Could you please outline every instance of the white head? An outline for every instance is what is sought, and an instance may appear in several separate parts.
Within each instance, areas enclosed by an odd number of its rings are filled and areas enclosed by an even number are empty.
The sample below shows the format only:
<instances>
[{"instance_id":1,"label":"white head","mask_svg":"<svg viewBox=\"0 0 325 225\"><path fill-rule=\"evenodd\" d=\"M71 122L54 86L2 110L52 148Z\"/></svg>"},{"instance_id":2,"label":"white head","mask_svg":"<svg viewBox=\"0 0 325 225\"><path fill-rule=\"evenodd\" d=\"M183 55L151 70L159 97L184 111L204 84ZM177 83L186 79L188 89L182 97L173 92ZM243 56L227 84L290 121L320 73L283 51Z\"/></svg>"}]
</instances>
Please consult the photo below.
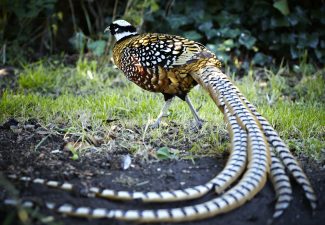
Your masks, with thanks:
<instances>
[{"instance_id":1,"label":"white head","mask_svg":"<svg viewBox=\"0 0 325 225\"><path fill-rule=\"evenodd\" d=\"M137 35L136 28L133 26L128 22L124 20L116 20L107 27L104 32L108 31L109 30L111 34L115 36L116 40L118 41L125 38L130 36Z\"/></svg>"}]
</instances>

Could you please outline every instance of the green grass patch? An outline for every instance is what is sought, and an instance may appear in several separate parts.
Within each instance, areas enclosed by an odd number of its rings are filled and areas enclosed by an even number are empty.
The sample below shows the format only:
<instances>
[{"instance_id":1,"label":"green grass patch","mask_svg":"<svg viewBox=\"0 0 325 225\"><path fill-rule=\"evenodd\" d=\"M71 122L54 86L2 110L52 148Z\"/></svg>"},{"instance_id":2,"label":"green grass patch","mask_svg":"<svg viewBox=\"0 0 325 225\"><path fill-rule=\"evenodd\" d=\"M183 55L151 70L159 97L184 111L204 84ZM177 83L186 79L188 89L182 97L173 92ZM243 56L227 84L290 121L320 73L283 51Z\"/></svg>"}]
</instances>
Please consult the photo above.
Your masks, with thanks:
<instances>
[{"instance_id":1,"label":"green grass patch","mask_svg":"<svg viewBox=\"0 0 325 225\"><path fill-rule=\"evenodd\" d=\"M1 97L0 108L0 123L4 122L11 117L23 122L31 118L35 118L45 127L59 128L68 134L78 134L83 141L88 134L93 135L109 133L113 126L121 125L127 131L119 131L122 136L119 140L122 147L136 154L144 149L159 148L166 146L173 151L180 151L187 150L188 155L208 155L223 151L229 148L229 142L222 115L207 94L200 88L194 88L190 95L195 106L201 107L199 113L203 119L207 121L202 129L196 132L191 131L192 116L185 102L175 99L170 110L170 115L165 120L165 124L170 124L155 130L146 129L148 125L154 121L164 103L162 95L147 92L128 81L121 72L110 66L99 68L96 61L86 61L80 60L76 67L68 67L61 65L55 65L42 62L24 67L19 74L17 90L6 90ZM252 70L249 75L236 83L246 96L271 123L291 147L299 153L303 153L316 159L320 159L325 143L324 136L325 118L324 89L324 79L321 71L310 74L300 74L300 78L296 80L293 85L288 82L294 75L288 78L284 76L289 72L286 68L281 68L277 71L264 70L264 79L256 80L256 71ZM139 130L134 134L130 134L133 129ZM118 120L107 124L107 120Z\"/></svg>"}]
</instances>

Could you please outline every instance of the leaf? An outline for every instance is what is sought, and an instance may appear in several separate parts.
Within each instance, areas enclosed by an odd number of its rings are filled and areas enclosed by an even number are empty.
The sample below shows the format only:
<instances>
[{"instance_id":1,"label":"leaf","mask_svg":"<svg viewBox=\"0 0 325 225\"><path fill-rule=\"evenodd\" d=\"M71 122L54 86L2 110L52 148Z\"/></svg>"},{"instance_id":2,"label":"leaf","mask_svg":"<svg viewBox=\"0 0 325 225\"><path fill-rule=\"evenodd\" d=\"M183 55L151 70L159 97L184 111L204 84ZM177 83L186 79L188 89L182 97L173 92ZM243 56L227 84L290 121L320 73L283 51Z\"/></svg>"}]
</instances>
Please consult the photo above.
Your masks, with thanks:
<instances>
[{"instance_id":1,"label":"leaf","mask_svg":"<svg viewBox=\"0 0 325 225\"><path fill-rule=\"evenodd\" d=\"M215 52L217 59L219 59L221 62L226 63L230 61L230 54L223 51L217 51Z\"/></svg>"},{"instance_id":2,"label":"leaf","mask_svg":"<svg viewBox=\"0 0 325 225\"><path fill-rule=\"evenodd\" d=\"M256 38L252 36L248 33L241 33L241 34L238 41L239 41L240 44L245 46L248 49L252 49L252 48L256 42Z\"/></svg>"},{"instance_id":3,"label":"leaf","mask_svg":"<svg viewBox=\"0 0 325 225\"><path fill-rule=\"evenodd\" d=\"M203 20L205 14L204 10L200 9L193 10L193 8L190 9L188 8L187 7L185 15L189 15L187 16L190 17L193 21L200 22L201 24L202 18Z\"/></svg>"},{"instance_id":4,"label":"leaf","mask_svg":"<svg viewBox=\"0 0 325 225\"><path fill-rule=\"evenodd\" d=\"M307 45L312 48L316 48L319 42L319 37L317 33L315 32L313 33L312 33L308 35L307 36Z\"/></svg>"},{"instance_id":5,"label":"leaf","mask_svg":"<svg viewBox=\"0 0 325 225\"><path fill-rule=\"evenodd\" d=\"M321 40L320 43L320 47L323 49L325 49L325 41L323 40Z\"/></svg>"},{"instance_id":6,"label":"leaf","mask_svg":"<svg viewBox=\"0 0 325 225\"><path fill-rule=\"evenodd\" d=\"M297 47L298 49L302 49L306 48L309 44L308 43L308 34L304 32L301 32L298 36L298 42Z\"/></svg>"},{"instance_id":7,"label":"leaf","mask_svg":"<svg viewBox=\"0 0 325 225\"><path fill-rule=\"evenodd\" d=\"M173 29L177 29L182 26L189 24L193 23L192 22L192 19L186 16L176 15L172 16L169 16L167 19L168 22Z\"/></svg>"},{"instance_id":8,"label":"leaf","mask_svg":"<svg viewBox=\"0 0 325 225\"><path fill-rule=\"evenodd\" d=\"M150 6L150 8L151 12L155 12L159 10L159 6L156 1L153 0L149 2Z\"/></svg>"},{"instance_id":9,"label":"leaf","mask_svg":"<svg viewBox=\"0 0 325 225\"><path fill-rule=\"evenodd\" d=\"M299 22L299 16L293 13L291 14L287 17L289 22L291 26L294 26L298 24Z\"/></svg>"},{"instance_id":10,"label":"leaf","mask_svg":"<svg viewBox=\"0 0 325 225\"><path fill-rule=\"evenodd\" d=\"M190 31L186 32L183 34L185 38L187 38L191 40L198 41L202 38L202 35L195 31Z\"/></svg>"},{"instance_id":11,"label":"leaf","mask_svg":"<svg viewBox=\"0 0 325 225\"><path fill-rule=\"evenodd\" d=\"M95 41L88 43L87 47L97 56L102 56L104 54L106 45L106 41L102 40L99 40Z\"/></svg>"},{"instance_id":12,"label":"leaf","mask_svg":"<svg viewBox=\"0 0 325 225\"><path fill-rule=\"evenodd\" d=\"M215 52L217 51L217 45L213 44L207 44L206 46L210 51Z\"/></svg>"},{"instance_id":13,"label":"leaf","mask_svg":"<svg viewBox=\"0 0 325 225\"><path fill-rule=\"evenodd\" d=\"M226 27L218 30L220 31L220 32L223 37L229 38L233 38L237 37L241 33L239 29L235 28L237 29L228 28L230 27Z\"/></svg>"},{"instance_id":14,"label":"leaf","mask_svg":"<svg viewBox=\"0 0 325 225\"><path fill-rule=\"evenodd\" d=\"M275 2L274 2L273 6L277 9L284 15L286 16L289 15L290 12L289 9L287 0L279 0Z\"/></svg>"},{"instance_id":15,"label":"leaf","mask_svg":"<svg viewBox=\"0 0 325 225\"><path fill-rule=\"evenodd\" d=\"M220 36L220 32L218 30L214 29L213 28L213 23L211 21L207 21L209 22L206 22L200 25L198 28L200 31L204 32L208 40L211 40L213 37Z\"/></svg>"},{"instance_id":16,"label":"leaf","mask_svg":"<svg viewBox=\"0 0 325 225\"><path fill-rule=\"evenodd\" d=\"M71 159L73 160L77 160L79 158L78 151L75 147L74 144L75 143L69 142L64 146L64 150L69 151L72 153Z\"/></svg>"},{"instance_id":17,"label":"leaf","mask_svg":"<svg viewBox=\"0 0 325 225\"><path fill-rule=\"evenodd\" d=\"M228 39L226 40L221 44L218 46L218 50L220 51L224 51L229 52L235 45L234 41L232 40L234 39Z\"/></svg>"},{"instance_id":18,"label":"leaf","mask_svg":"<svg viewBox=\"0 0 325 225\"><path fill-rule=\"evenodd\" d=\"M257 53L256 53L252 60L253 64L258 65L264 66L271 62L272 60L272 58L271 57L259 52Z\"/></svg>"},{"instance_id":19,"label":"leaf","mask_svg":"<svg viewBox=\"0 0 325 225\"><path fill-rule=\"evenodd\" d=\"M270 26L271 28L284 27L289 27L290 25L290 24L287 18L281 17L283 18L273 17L272 16L270 23L271 21Z\"/></svg>"},{"instance_id":20,"label":"leaf","mask_svg":"<svg viewBox=\"0 0 325 225\"><path fill-rule=\"evenodd\" d=\"M239 16L231 14L227 11L221 11L218 15L213 18L219 23L220 27L226 27L232 24L240 24L240 20Z\"/></svg>"},{"instance_id":21,"label":"leaf","mask_svg":"<svg viewBox=\"0 0 325 225\"><path fill-rule=\"evenodd\" d=\"M168 147L163 147L158 149L156 154L158 159L162 160L169 159L171 158L171 154Z\"/></svg>"},{"instance_id":22,"label":"leaf","mask_svg":"<svg viewBox=\"0 0 325 225\"><path fill-rule=\"evenodd\" d=\"M207 32L212 29L213 25L214 24L210 21L206 22L205 22L201 24L198 28L199 30L203 32Z\"/></svg>"},{"instance_id":23,"label":"leaf","mask_svg":"<svg viewBox=\"0 0 325 225\"><path fill-rule=\"evenodd\" d=\"M297 59L299 56L299 52L297 48L295 47L297 46L292 45L290 48L290 52L292 59Z\"/></svg>"},{"instance_id":24,"label":"leaf","mask_svg":"<svg viewBox=\"0 0 325 225\"><path fill-rule=\"evenodd\" d=\"M210 30L209 30L205 33L208 40L210 40L215 37L219 37L220 36L220 32L218 30L212 29Z\"/></svg>"},{"instance_id":25,"label":"leaf","mask_svg":"<svg viewBox=\"0 0 325 225\"><path fill-rule=\"evenodd\" d=\"M322 61L322 59L325 55L325 49L316 48L315 51L315 53L316 57L320 60L318 61Z\"/></svg>"},{"instance_id":26,"label":"leaf","mask_svg":"<svg viewBox=\"0 0 325 225\"><path fill-rule=\"evenodd\" d=\"M167 147L162 147L158 149L156 153L156 157L161 160L169 159L173 159L177 158L177 157L179 153L179 151L175 149L171 149Z\"/></svg>"},{"instance_id":27,"label":"leaf","mask_svg":"<svg viewBox=\"0 0 325 225\"><path fill-rule=\"evenodd\" d=\"M297 43L296 42L296 35L292 33L282 33L281 36L281 43L284 44L289 44L289 45Z\"/></svg>"},{"instance_id":28,"label":"leaf","mask_svg":"<svg viewBox=\"0 0 325 225\"><path fill-rule=\"evenodd\" d=\"M86 39L86 36L81 32L76 32L74 36L69 39L69 41L72 45L74 49L78 51L82 51L83 50Z\"/></svg>"}]
</instances>

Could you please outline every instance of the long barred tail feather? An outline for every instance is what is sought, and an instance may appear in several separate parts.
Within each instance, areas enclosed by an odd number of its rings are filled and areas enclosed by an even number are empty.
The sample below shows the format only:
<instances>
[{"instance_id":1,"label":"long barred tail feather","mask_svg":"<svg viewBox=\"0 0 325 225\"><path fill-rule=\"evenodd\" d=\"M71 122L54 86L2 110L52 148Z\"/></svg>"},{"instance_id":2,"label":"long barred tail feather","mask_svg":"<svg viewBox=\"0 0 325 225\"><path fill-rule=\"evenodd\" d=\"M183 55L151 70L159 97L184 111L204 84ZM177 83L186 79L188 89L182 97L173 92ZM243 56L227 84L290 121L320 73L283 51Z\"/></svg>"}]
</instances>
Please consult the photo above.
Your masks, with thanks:
<instances>
[{"instance_id":1,"label":"long barred tail feather","mask_svg":"<svg viewBox=\"0 0 325 225\"><path fill-rule=\"evenodd\" d=\"M316 195L308 178L293 155L292 154L287 146L267 120L257 111L256 107L247 100L235 85L233 85L232 88L247 106L251 112L255 115L270 145L275 151L285 166L289 171L297 182L300 184L304 191L306 197L309 201L312 209L316 209L317 205L317 199ZM228 79L224 73L223 75L223 79Z\"/></svg>"},{"instance_id":2,"label":"long barred tail feather","mask_svg":"<svg viewBox=\"0 0 325 225\"><path fill-rule=\"evenodd\" d=\"M276 193L277 199L275 207L275 211L273 215L273 219L277 218L282 215L285 210L289 205L292 199L292 190L289 178L286 173L285 168L283 164L278 158L272 150L271 155L271 156L270 178L273 184Z\"/></svg>"},{"instance_id":3,"label":"long barred tail feather","mask_svg":"<svg viewBox=\"0 0 325 225\"><path fill-rule=\"evenodd\" d=\"M224 110L225 112L225 120L228 125L228 129L232 142L231 152L224 170L221 171L218 175L219 179L214 181L215 186L214 187L216 193L220 194L232 183L241 175L245 168L247 161L247 135L246 131L241 128L238 124L235 116L230 115L229 109L226 106Z\"/></svg>"},{"instance_id":4,"label":"long barred tail feather","mask_svg":"<svg viewBox=\"0 0 325 225\"><path fill-rule=\"evenodd\" d=\"M312 208L315 209L317 205L317 199L314 191L307 177L290 151L273 128L264 117L261 116L253 105L246 99L235 85L233 85L226 75L219 69L213 66L208 66L204 70L193 74L193 76L196 80L200 84L207 89L210 95L215 101L218 106L223 104L218 100L221 97L216 96L212 89L211 85L215 85L211 81L223 80L226 85L219 88L219 93L224 92L226 96L231 93L235 93L241 100L241 101L249 110L255 117L258 124L261 128L270 146L274 149L281 159L286 168L287 168L296 180L303 188L306 196L310 203ZM211 71L208 73L213 74L207 78L203 75L207 71Z\"/></svg>"},{"instance_id":5,"label":"long barred tail feather","mask_svg":"<svg viewBox=\"0 0 325 225\"><path fill-rule=\"evenodd\" d=\"M71 183L58 181L54 180L50 180L41 178L34 178L27 176L21 176L14 174L9 174L6 176L10 179L17 180L25 182L27 182L44 185L48 187L55 188L67 191L72 191L74 187L75 186Z\"/></svg>"},{"instance_id":6,"label":"long barred tail feather","mask_svg":"<svg viewBox=\"0 0 325 225\"><path fill-rule=\"evenodd\" d=\"M212 70L218 78L210 78L213 79L222 79L228 86L229 90L237 94L237 95L255 117L265 136L269 144L274 150L280 158L282 162L289 171L293 176L303 189L306 197L309 201L312 208L315 209L317 206L317 198L315 193L311 185L309 180L288 148L271 125L269 123L257 110L243 95L236 86L232 84L228 77L217 68L208 66L208 70ZM218 106L221 103L215 100L219 99L210 92L211 87L207 86L202 85L209 91L211 96L216 102ZM199 72L194 75L199 83L202 83ZM224 89L221 90L225 91ZM228 94L228 92L225 93Z\"/></svg>"}]
</instances>

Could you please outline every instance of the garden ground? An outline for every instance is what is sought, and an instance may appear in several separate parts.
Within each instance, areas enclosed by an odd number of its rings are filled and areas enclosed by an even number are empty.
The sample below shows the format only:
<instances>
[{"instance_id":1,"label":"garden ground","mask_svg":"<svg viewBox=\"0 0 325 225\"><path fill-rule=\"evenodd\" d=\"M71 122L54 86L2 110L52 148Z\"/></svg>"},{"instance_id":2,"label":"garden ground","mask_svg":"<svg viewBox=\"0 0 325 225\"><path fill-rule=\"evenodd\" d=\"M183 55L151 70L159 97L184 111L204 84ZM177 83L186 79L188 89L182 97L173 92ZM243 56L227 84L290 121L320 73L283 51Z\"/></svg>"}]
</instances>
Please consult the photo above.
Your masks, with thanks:
<instances>
[{"instance_id":1,"label":"garden ground","mask_svg":"<svg viewBox=\"0 0 325 225\"><path fill-rule=\"evenodd\" d=\"M180 160L170 159L158 161L149 156L146 161L141 157L132 157L131 167L123 171L117 162L122 162L121 158L126 153L122 151L113 158L107 154L99 153L85 154L77 160L71 160L71 152L65 149L66 142L60 134L49 134L34 121L20 125L14 120L10 120L0 128L0 144L1 148L0 169L5 174L21 174L55 180L67 181L75 184L77 188L71 193L45 187L41 185L18 182L4 185L7 190L1 192L2 197L9 193L17 193L12 189L19 190L19 197L29 198L37 202L41 202L45 200L59 203L70 202L76 205L85 205L95 207L120 208L152 208L180 206L197 203L215 197L214 193L210 193L201 200L195 200L184 203L162 204L149 204L144 206L138 202L122 203L96 198L88 198L84 194L90 186L109 187L113 189L136 190L146 191L151 190L167 190L186 187L201 184L209 180L222 169L228 156L224 154L214 157L202 157L189 160ZM318 164L307 158L300 158L303 167L309 177L319 199L318 209L313 213L306 200L300 187L293 181L294 198L290 206L285 212L274 224L285 225L295 224L306 225L321 225L325 220L325 198L323 194L325 186L325 169ZM212 218L195 222L182 223L195 225L214 224L267 224L272 216L275 200L274 191L269 181L262 191L247 204L229 213ZM24 209L2 206L0 220L5 224L55 224L78 224L82 225L126 224L131 223L102 219L84 219L67 217L44 209L36 208L28 211L28 219L23 216ZM3 184L5 179L1 178ZM38 150L34 151L37 145Z\"/></svg>"}]
</instances>

